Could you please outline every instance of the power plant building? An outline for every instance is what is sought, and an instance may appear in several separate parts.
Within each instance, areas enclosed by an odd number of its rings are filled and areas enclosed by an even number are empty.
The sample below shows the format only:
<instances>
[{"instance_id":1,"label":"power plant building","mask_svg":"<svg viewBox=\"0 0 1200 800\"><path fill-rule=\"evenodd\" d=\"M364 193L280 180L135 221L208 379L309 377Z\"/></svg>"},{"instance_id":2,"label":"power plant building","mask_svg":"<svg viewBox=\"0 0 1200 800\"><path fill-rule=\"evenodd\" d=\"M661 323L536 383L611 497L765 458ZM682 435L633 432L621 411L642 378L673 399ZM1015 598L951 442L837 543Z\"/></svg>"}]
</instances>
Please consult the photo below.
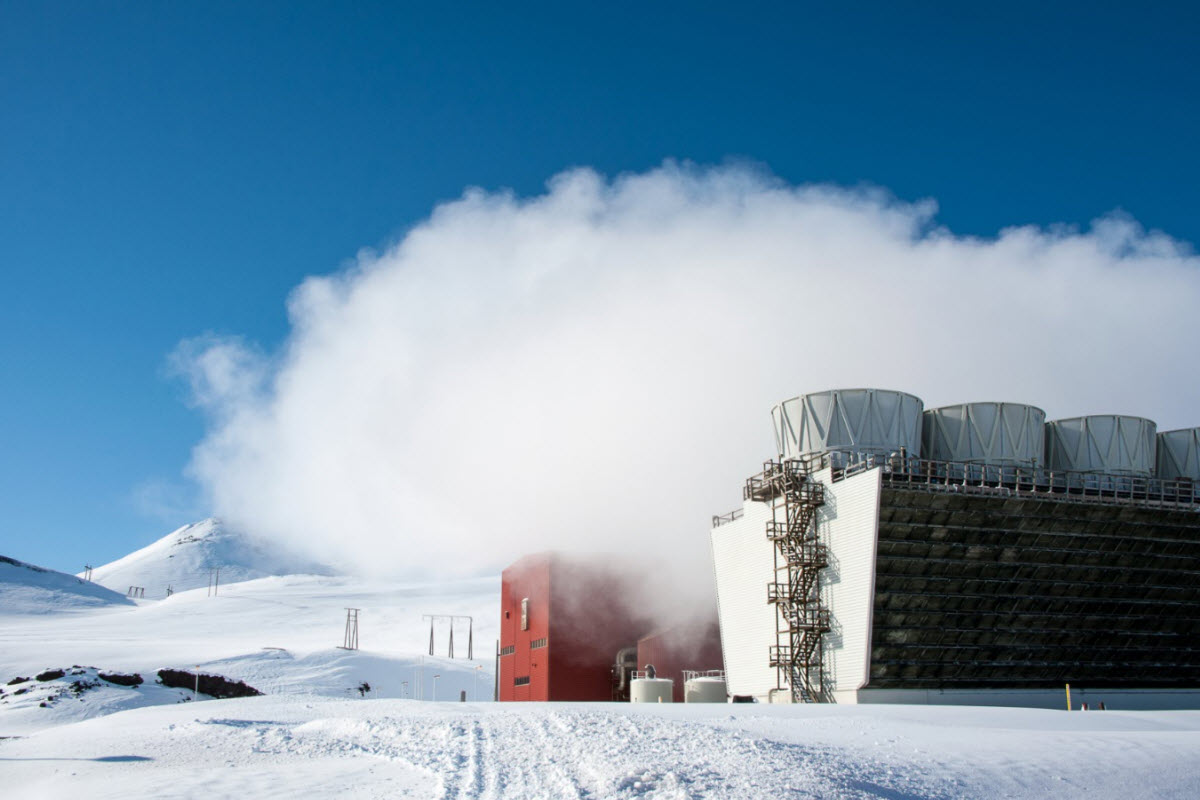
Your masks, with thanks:
<instances>
[{"instance_id":1,"label":"power plant building","mask_svg":"<svg viewBox=\"0 0 1200 800\"><path fill-rule=\"evenodd\" d=\"M853 388L810 394L784 401L772 410L778 456L745 482L742 508L715 518L710 532L727 691L767 702L884 702L988 704L1063 707L1065 683L1078 700L1105 700L1111 708L1200 708L1200 428L1159 433L1150 419L1112 415L1047 421L1041 408L1010 402L969 403L927 410L911 393Z\"/></svg>"},{"instance_id":2,"label":"power plant building","mask_svg":"<svg viewBox=\"0 0 1200 800\"><path fill-rule=\"evenodd\" d=\"M633 684L650 667L654 673L648 677L664 687L664 702L684 701L685 673L719 672L723 656L714 611L692 613L686 621L664 615L654 602L640 566L612 557L585 557L554 553L543 553L524 557L503 571L501 582L501 625L497 672L497 698L501 701L630 701Z\"/></svg>"}]
</instances>

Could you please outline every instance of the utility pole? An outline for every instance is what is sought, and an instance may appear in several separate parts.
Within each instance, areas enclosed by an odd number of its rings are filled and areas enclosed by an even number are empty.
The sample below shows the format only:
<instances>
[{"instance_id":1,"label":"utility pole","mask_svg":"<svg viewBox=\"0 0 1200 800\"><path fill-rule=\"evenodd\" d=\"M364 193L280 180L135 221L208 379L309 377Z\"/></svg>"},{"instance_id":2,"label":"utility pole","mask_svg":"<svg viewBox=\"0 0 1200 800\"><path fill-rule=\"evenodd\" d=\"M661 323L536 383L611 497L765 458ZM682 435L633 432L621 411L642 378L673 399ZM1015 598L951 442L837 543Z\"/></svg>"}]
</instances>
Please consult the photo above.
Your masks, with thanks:
<instances>
[{"instance_id":1,"label":"utility pole","mask_svg":"<svg viewBox=\"0 0 1200 800\"><path fill-rule=\"evenodd\" d=\"M454 627L456 622L468 621L468 643L467 660L473 660L473 617L464 615L436 614L424 614L421 619L430 621L430 632L428 652L431 656L435 654L435 626L437 621L444 621L449 623L450 627L448 645L448 658L454 658Z\"/></svg>"},{"instance_id":2,"label":"utility pole","mask_svg":"<svg viewBox=\"0 0 1200 800\"><path fill-rule=\"evenodd\" d=\"M440 674L433 674L433 688L432 699L435 703L437 700L436 692L437 688L437 682L440 677Z\"/></svg>"},{"instance_id":3,"label":"utility pole","mask_svg":"<svg viewBox=\"0 0 1200 800\"><path fill-rule=\"evenodd\" d=\"M219 568L210 568L209 572L208 591L208 596L212 597L218 595L219 585Z\"/></svg>"},{"instance_id":4,"label":"utility pole","mask_svg":"<svg viewBox=\"0 0 1200 800\"><path fill-rule=\"evenodd\" d=\"M85 566L84 571L84 580L90 582L92 581L93 568L90 564Z\"/></svg>"},{"instance_id":5,"label":"utility pole","mask_svg":"<svg viewBox=\"0 0 1200 800\"><path fill-rule=\"evenodd\" d=\"M344 643L339 649L354 650L359 649L358 638L358 616L360 608L346 608L347 613L344 639Z\"/></svg>"}]
</instances>

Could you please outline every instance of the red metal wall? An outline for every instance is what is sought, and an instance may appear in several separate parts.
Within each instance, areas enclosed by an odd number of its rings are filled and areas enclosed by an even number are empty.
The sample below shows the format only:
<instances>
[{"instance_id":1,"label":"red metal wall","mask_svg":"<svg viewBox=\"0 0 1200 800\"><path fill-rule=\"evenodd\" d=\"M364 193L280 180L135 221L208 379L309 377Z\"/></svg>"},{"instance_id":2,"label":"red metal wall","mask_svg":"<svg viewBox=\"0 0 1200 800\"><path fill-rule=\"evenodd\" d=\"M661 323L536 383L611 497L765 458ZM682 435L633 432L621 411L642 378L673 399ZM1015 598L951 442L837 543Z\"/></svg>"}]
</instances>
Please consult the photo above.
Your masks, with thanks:
<instances>
[{"instance_id":1,"label":"red metal wall","mask_svg":"<svg viewBox=\"0 0 1200 800\"><path fill-rule=\"evenodd\" d=\"M588 561L558 557L555 561L551 578L552 598L551 640L554 644L551 655L551 700L610 701L612 697L612 668L618 649L635 645L639 635L651 627L651 619L628 608L628 599L631 595L631 576L617 565L596 566Z\"/></svg>"},{"instance_id":2,"label":"red metal wall","mask_svg":"<svg viewBox=\"0 0 1200 800\"><path fill-rule=\"evenodd\" d=\"M550 582L551 560L545 554L525 557L502 572L501 625L501 652L499 670L499 701L533 700L545 701L550 699L548 677L549 671L546 655L548 648L531 649L531 643L549 636ZM521 605L524 598L529 598L529 630L521 630ZM519 677L529 677L529 685L516 686L514 681ZM509 647L513 652L506 654Z\"/></svg>"}]
</instances>

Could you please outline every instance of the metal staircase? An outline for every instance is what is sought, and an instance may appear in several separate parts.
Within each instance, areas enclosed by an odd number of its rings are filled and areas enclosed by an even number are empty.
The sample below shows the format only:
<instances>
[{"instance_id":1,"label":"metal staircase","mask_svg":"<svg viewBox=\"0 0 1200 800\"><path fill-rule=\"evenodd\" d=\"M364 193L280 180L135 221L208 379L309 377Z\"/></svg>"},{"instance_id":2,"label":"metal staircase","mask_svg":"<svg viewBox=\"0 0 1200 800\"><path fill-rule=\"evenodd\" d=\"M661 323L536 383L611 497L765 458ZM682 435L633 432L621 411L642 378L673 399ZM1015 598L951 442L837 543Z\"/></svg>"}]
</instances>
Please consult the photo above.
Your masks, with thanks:
<instances>
[{"instance_id":1,"label":"metal staircase","mask_svg":"<svg viewBox=\"0 0 1200 800\"><path fill-rule=\"evenodd\" d=\"M743 498L771 504L773 517L766 527L766 535L775 545L774 553L776 581L767 585L767 600L777 608L776 645L770 648L770 665L777 670L777 688L789 688L793 702L820 702L826 699L823 687L823 635L830 630L830 612L820 605L820 572L828 563L827 547L819 542L814 521L817 510L824 502L824 487L810 478L808 467L801 459L765 461L763 471L747 480Z\"/></svg>"}]
</instances>

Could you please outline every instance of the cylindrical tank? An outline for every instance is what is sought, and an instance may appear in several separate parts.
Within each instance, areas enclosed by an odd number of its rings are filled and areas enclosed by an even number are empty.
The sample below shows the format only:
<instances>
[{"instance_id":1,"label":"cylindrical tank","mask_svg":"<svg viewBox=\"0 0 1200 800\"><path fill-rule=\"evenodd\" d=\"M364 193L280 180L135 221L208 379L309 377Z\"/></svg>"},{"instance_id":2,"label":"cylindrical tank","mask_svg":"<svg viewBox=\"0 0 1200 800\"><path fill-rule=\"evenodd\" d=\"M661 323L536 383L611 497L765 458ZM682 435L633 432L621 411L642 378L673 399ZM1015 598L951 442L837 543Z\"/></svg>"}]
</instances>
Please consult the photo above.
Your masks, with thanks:
<instances>
[{"instance_id":1,"label":"cylindrical tank","mask_svg":"<svg viewBox=\"0 0 1200 800\"><path fill-rule=\"evenodd\" d=\"M859 454L887 455L904 449L911 456L917 456L920 450L923 402L912 394L888 390L861 388L833 390L804 395L781 402L771 410L778 452L786 458L831 451Z\"/></svg>"},{"instance_id":2,"label":"cylindrical tank","mask_svg":"<svg viewBox=\"0 0 1200 800\"><path fill-rule=\"evenodd\" d=\"M630 703L673 703L673 680L666 678L634 678L630 684Z\"/></svg>"},{"instance_id":3,"label":"cylindrical tank","mask_svg":"<svg viewBox=\"0 0 1200 800\"><path fill-rule=\"evenodd\" d=\"M925 411L923 417L921 457L928 460L960 462L1010 466L1031 466L1044 463L1045 431L1045 411L1030 405L1002 402L978 402L946 406Z\"/></svg>"},{"instance_id":4,"label":"cylindrical tank","mask_svg":"<svg viewBox=\"0 0 1200 800\"><path fill-rule=\"evenodd\" d=\"M1045 429L1045 455L1047 469L1064 470L1147 477L1153 474L1156 449L1156 425L1153 421L1139 417L1115 415L1094 415L1047 422Z\"/></svg>"},{"instance_id":5,"label":"cylindrical tank","mask_svg":"<svg viewBox=\"0 0 1200 800\"><path fill-rule=\"evenodd\" d=\"M1158 433L1157 441L1156 477L1169 480L1188 479L1200 482L1200 427Z\"/></svg>"},{"instance_id":6,"label":"cylindrical tank","mask_svg":"<svg viewBox=\"0 0 1200 800\"><path fill-rule=\"evenodd\" d=\"M722 678L716 677L697 677L686 681L684 685L684 698L686 703L725 703L727 699L726 681Z\"/></svg>"}]
</instances>

